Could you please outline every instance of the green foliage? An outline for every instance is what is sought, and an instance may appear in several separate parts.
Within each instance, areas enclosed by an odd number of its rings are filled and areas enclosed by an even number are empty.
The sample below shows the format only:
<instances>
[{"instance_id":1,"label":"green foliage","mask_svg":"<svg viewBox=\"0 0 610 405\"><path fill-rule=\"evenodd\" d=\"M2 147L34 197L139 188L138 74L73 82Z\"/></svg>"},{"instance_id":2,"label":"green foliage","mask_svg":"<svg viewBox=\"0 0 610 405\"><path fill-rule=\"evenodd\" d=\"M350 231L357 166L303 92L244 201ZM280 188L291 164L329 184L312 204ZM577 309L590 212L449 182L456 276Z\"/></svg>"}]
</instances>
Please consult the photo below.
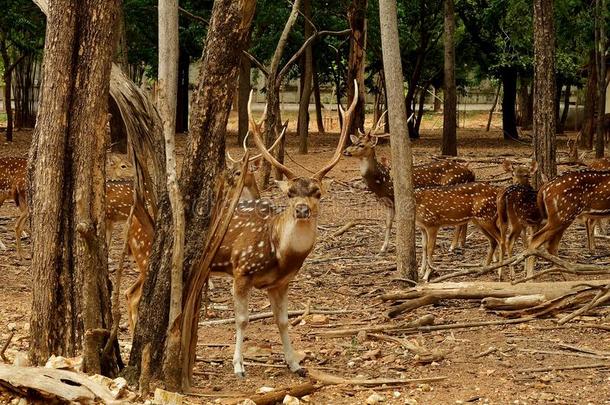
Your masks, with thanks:
<instances>
[{"instance_id":1,"label":"green foliage","mask_svg":"<svg viewBox=\"0 0 610 405\"><path fill-rule=\"evenodd\" d=\"M7 50L13 62L24 54L40 53L44 45L45 21L45 17L35 4L30 0L0 0L0 9L3 11L0 14L0 38L6 42Z\"/></svg>"}]
</instances>

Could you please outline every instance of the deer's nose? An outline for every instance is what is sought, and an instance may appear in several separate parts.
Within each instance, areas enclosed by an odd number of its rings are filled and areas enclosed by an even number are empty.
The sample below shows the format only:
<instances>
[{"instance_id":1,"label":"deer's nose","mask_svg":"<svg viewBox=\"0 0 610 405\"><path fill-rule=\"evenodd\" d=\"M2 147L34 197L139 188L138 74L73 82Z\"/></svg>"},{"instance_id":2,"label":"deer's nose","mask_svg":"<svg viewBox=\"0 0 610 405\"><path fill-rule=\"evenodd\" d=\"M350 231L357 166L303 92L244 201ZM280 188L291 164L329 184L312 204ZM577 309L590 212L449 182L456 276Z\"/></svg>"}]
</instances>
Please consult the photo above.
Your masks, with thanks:
<instances>
[{"instance_id":1,"label":"deer's nose","mask_svg":"<svg viewBox=\"0 0 610 405\"><path fill-rule=\"evenodd\" d=\"M308 205L304 204L297 204L295 207L295 214L296 218L301 219L309 218L311 213L311 211Z\"/></svg>"}]
</instances>

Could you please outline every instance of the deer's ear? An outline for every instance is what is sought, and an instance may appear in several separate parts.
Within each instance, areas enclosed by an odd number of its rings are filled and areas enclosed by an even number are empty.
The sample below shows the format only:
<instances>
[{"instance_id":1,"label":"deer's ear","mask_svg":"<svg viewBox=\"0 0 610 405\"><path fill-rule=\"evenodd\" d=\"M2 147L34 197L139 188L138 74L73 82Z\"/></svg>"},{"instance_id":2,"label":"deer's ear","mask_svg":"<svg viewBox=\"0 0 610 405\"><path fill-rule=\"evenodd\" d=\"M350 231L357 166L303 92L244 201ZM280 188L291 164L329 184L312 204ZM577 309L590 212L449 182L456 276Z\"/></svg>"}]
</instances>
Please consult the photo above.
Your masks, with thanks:
<instances>
[{"instance_id":1,"label":"deer's ear","mask_svg":"<svg viewBox=\"0 0 610 405\"><path fill-rule=\"evenodd\" d=\"M262 160L262 157L261 157L250 162L249 168L250 172L254 173L260 169Z\"/></svg>"},{"instance_id":2,"label":"deer's ear","mask_svg":"<svg viewBox=\"0 0 610 405\"><path fill-rule=\"evenodd\" d=\"M290 182L288 181L280 181L276 180L276 183L278 187L279 187L281 191L287 194L290 188Z\"/></svg>"},{"instance_id":3,"label":"deer's ear","mask_svg":"<svg viewBox=\"0 0 610 405\"><path fill-rule=\"evenodd\" d=\"M512 172L513 170L513 166L512 162L507 159L505 159L502 164L503 167L506 172Z\"/></svg>"},{"instance_id":4,"label":"deer's ear","mask_svg":"<svg viewBox=\"0 0 610 405\"><path fill-rule=\"evenodd\" d=\"M536 160L532 160L530 167L530 173L533 175L538 169L538 164Z\"/></svg>"},{"instance_id":5,"label":"deer's ear","mask_svg":"<svg viewBox=\"0 0 610 405\"><path fill-rule=\"evenodd\" d=\"M543 183L547 183L549 180L548 176L544 173L541 173L541 178Z\"/></svg>"},{"instance_id":6,"label":"deer's ear","mask_svg":"<svg viewBox=\"0 0 610 405\"><path fill-rule=\"evenodd\" d=\"M326 194L330 188L330 187L334 181L333 179L325 179L320 182L320 188L322 195Z\"/></svg>"},{"instance_id":7,"label":"deer's ear","mask_svg":"<svg viewBox=\"0 0 610 405\"><path fill-rule=\"evenodd\" d=\"M371 147L375 147L377 145L379 137L372 135L370 138L370 145Z\"/></svg>"},{"instance_id":8,"label":"deer's ear","mask_svg":"<svg viewBox=\"0 0 610 405\"><path fill-rule=\"evenodd\" d=\"M352 143L353 144L354 144L358 143L359 139L357 136L352 134L351 136L350 134L350 139Z\"/></svg>"}]
</instances>

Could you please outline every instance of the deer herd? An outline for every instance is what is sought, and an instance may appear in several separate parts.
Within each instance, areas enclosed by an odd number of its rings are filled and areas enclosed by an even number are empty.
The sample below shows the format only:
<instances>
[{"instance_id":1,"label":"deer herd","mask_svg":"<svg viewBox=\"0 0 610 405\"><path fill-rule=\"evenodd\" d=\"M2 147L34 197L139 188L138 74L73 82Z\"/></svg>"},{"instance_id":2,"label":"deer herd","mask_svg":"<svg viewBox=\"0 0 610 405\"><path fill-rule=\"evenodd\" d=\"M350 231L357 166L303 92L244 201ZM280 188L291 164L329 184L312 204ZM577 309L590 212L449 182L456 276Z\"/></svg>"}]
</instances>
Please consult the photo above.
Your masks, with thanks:
<instances>
[{"instance_id":1,"label":"deer herd","mask_svg":"<svg viewBox=\"0 0 610 405\"><path fill-rule=\"evenodd\" d=\"M368 133L348 134L357 98L346 111L341 110L343 125L336 148L329 162L311 175L299 175L276 159L271 152L285 133L286 126L271 148L266 148L262 139L263 127L253 117L250 101L248 105L249 133L260 152L246 164L227 155L226 181L231 187L242 175L244 184L237 207L218 251L211 264L212 274L222 273L232 277L236 332L236 340L233 363L236 376L246 376L242 353L245 330L248 323L248 303L252 287L266 291L280 335L286 363L292 372L305 374L288 336L288 286L315 246L322 198L327 188L325 177L338 163L342 155L358 159L363 182L386 209L385 231L381 253L388 252L395 209L391 170L387 162L377 160L375 151L381 119ZM585 222L589 250L595 250L595 230L601 219L610 217L610 161L606 159L593 160L585 169L568 171L550 180L545 179L537 191L529 181L538 168L534 160L528 166L505 160L501 168L512 177L512 185L504 186L475 180L475 174L467 165L448 159L413 167L415 207L403 208L415 210L416 225L422 233L420 277L427 282L435 269L433 261L439 228L455 227L450 250L465 248L468 223L474 224L488 240L489 246L484 263L488 266L493 260L502 261L512 255L517 239L522 238L524 249L537 249L544 245L550 254L556 254L564 232L577 219ZM124 179L131 171L123 159L111 157L108 164L110 178L106 183L106 203L107 243L111 243L113 227L133 214L127 233L127 244L139 271L137 280L126 292L129 326L134 329L154 235L154 225L140 203L134 204L132 182ZM26 158L0 157L0 205L11 198L21 212L14 226L17 254L22 258L21 239L28 216L27 199L27 162ZM287 199L286 208L280 212L262 198L254 175L263 159L276 168L286 179L276 183ZM533 272L534 263L530 261L524 266L529 277ZM516 277L512 265L510 278ZM349 136L352 144L345 146Z\"/></svg>"}]
</instances>

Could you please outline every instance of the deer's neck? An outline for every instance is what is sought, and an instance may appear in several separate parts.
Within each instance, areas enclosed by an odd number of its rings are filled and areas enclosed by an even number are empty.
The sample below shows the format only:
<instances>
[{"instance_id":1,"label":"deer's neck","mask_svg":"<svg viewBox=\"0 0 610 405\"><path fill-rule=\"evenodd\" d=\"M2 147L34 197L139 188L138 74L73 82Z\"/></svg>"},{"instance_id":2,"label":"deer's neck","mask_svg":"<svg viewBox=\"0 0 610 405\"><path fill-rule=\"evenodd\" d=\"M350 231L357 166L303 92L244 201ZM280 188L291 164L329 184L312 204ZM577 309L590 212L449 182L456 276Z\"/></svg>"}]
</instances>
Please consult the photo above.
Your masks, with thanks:
<instances>
[{"instance_id":1,"label":"deer's neck","mask_svg":"<svg viewBox=\"0 0 610 405\"><path fill-rule=\"evenodd\" d=\"M252 200L256 200L260 198L260 194L256 188L244 187L240 196L240 200L243 201Z\"/></svg>"},{"instance_id":2,"label":"deer's neck","mask_svg":"<svg viewBox=\"0 0 610 405\"><path fill-rule=\"evenodd\" d=\"M313 248L315 244L317 233L317 218L314 216L306 220L296 220L290 210L286 210L276 218L274 226L274 244L278 260L281 264L287 260L294 260L299 261L299 266Z\"/></svg>"},{"instance_id":3,"label":"deer's neck","mask_svg":"<svg viewBox=\"0 0 610 405\"><path fill-rule=\"evenodd\" d=\"M378 168L378 163L376 159L374 151L370 155L362 157L360 161L360 171L363 178L369 177L373 175L377 172Z\"/></svg>"}]
</instances>

